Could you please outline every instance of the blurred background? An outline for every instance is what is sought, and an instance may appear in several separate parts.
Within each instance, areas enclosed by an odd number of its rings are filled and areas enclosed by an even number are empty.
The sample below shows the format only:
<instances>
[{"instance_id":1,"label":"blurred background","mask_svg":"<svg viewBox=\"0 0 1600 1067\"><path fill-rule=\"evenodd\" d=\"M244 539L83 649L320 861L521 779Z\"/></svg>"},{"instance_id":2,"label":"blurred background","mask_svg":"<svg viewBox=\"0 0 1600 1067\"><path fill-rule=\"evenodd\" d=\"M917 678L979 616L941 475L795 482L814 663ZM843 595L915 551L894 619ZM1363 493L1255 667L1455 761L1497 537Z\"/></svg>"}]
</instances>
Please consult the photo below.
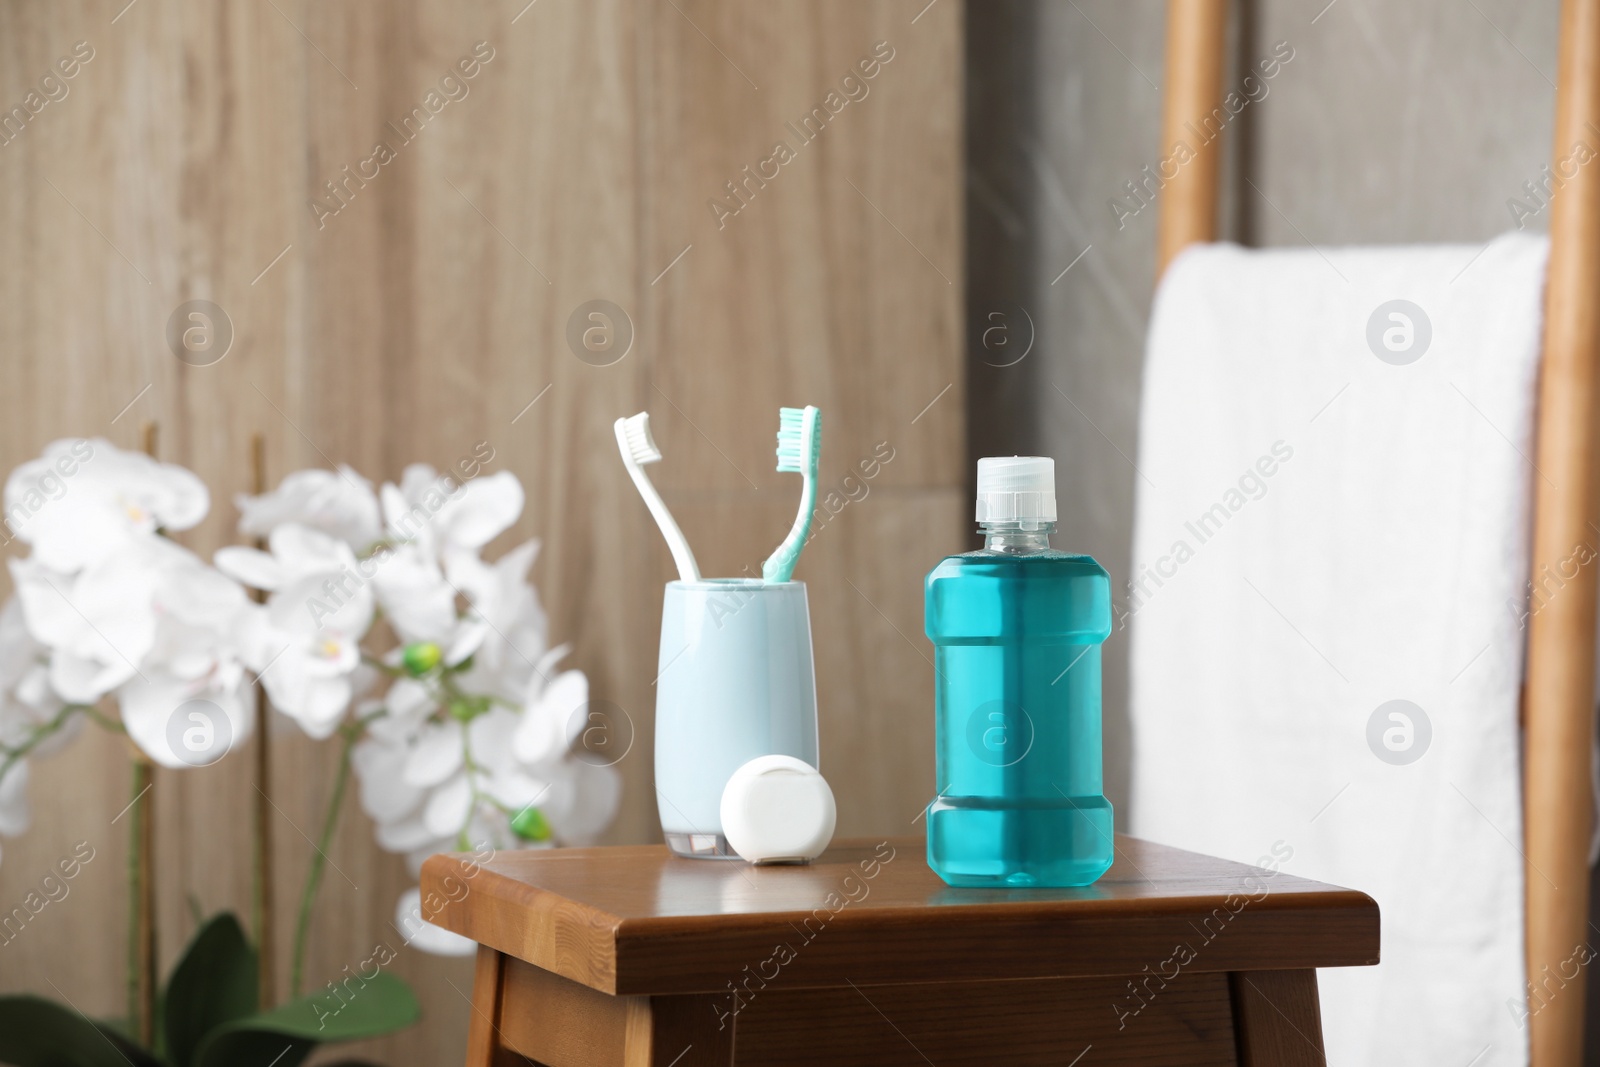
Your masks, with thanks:
<instances>
[{"instance_id":1,"label":"blurred background","mask_svg":"<svg viewBox=\"0 0 1600 1067\"><path fill-rule=\"evenodd\" d=\"M1008 3L973 5L966 18L969 437L972 454L1034 453L1056 457L1061 520L1056 543L1094 554L1116 578L1114 598L1125 606L1132 543L1141 367L1155 272L1156 208L1141 206L1125 186L1161 158L1159 85L1163 74L1165 8L1158 2ZM1559 3L1419 0L1394 5L1345 0L1254 0L1238 5L1230 51L1242 72L1285 42L1294 55L1229 126L1223 149L1220 238L1250 245L1294 247L1438 242L1478 243L1518 226L1507 206L1550 160ZM1108 794L1121 811L1127 790L1126 632L1104 646ZM1034 352L1020 362L998 342L1017 338L985 330L1003 322L1031 320L1037 335ZM1544 213L1521 220L1530 232L1545 232Z\"/></svg>"},{"instance_id":2,"label":"blurred background","mask_svg":"<svg viewBox=\"0 0 1600 1067\"><path fill-rule=\"evenodd\" d=\"M551 635L636 731L612 843L660 840L649 766L660 587L674 569L616 455L612 419L647 409L666 460L651 472L712 576L755 568L792 518L793 486L771 463L774 407L816 403L827 415L821 481L843 501L802 560L814 615L824 769L838 794L841 835L913 833L933 782L930 648L922 635L921 576L944 554L972 547L970 485L975 456L1031 452L1057 458L1061 546L1094 554L1118 578L1130 568L1141 357L1155 271L1155 214L1125 188L1157 159L1165 4L1154 0L969 3L952 0L529 0L377 3L3 0L0 4L0 106L9 111L80 41L93 53L57 100L0 130L0 363L5 377L0 462L8 470L60 436L103 436L132 449L154 421L161 458L193 468L216 494L209 520L182 540L203 554L237 541L232 495L250 488L249 436L265 435L269 483L300 468L348 463L372 479L395 479L411 461L449 467L484 444L529 490L524 518L502 543L543 539L533 576L551 616ZM1507 204L1550 158L1556 0L1257 0L1243 5L1231 53L1247 65L1286 41L1294 54L1225 140L1223 237L1261 245L1479 241L1516 226ZM0 905L21 897L74 841L90 841L98 856L69 898L0 951L0 991L58 989L91 1014L120 1005L125 835L110 824L129 794L122 744L100 735L35 768L36 826L5 849ZM190 908L249 910L251 782L243 759L209 772L159 772L150 799L160 831L160 945L168 962L195 926ZM309 970L313 985L387 942L404 862L372 845L369 820L346 805ZM471 964L404 952L395 969L418 990L426 1015L418 1029L360 1051L390 1064L454 1063L463 1048ZM276 735L277 860L286 886L299 885L336 756L286 729ZM1106 645L1107 781L1121 826L1127 797L1126 634ZM176 308L195 299L220 307L232 336L225 358L201 367L176 357L166 335ZM466 56L482 69L412 127L404 121ZM574 340L599 306L617 340L599 354ZM824 102L863 59L881 68L836 111ZM293 902L281 891L279 929L287 939ZM771 176L776 144L792 150Z\"/></svg>"},{"instance_id":3,"label":"blurred background","mask_svg":"<svg viewBox=\"0 0 1600 1067\"><path fill-rule=\"evenodd\" d=\"M809 546L798 576L811 581L825 766L839 793L841 834L909 832L932 790L932 678L921 628L920 575L965 536L967 460L962 342L962 12L960 4L544 0L491 3L148 0L64 4L0 3L0 100L9 111L81 40L93 53L67 87L0 146L0 354L6 378L0 461L8 470L60 436L98 436L138 449L143 422L158 423L160 458L193 468L215 494L209 519L180 538L203 555L238 540L232 495L250 489L249 436L265 434L269 484L293 470L347 463L373 480L395 480L412 461L448 469L486 443L529 493L523 519L488 555L535 535L544 543L532 575L551 616L550 637L636 728L613 843L660 840L651 782L651 729L661 590L673 564L618 458L612 420L647 409L665 460L651 471L711 576L758 568L794 518L795 478L773 470L778 405L817 404L828 418L821 484L849 500ZM0 900L21 899L78 840L98 855L60 902L0 951L0 989L64 994L90 1014L120 1009L126 854L127 759L121 742L98 732L36 768L34 828L4 848ZM307 977L312 989L390 943L425 1009L421 1026L355 1053L397 1065L460 1062L472 965L400 949L392 902L410 881L402 861L373 845L371 822L349 798L334 842ZM190 908L250 910L251 762L241 757L202 773L157 772L155 787L163 974L195 927ZM284 951L337 756L287 727L275 736L279 924ZM176 358L166 336L173 310L191 299L217 304L234 332L226 357L203 367ZM568 340L591 301L607 301L616 343L597 352ZM882 67L827 124L805 121L864 59ZM481 68L422 122L405 122L463 57ZM795 150L776 178L728 192L784 141ZM859 464L892 455L867 481ZM369 164L381 139L394 158Z\"/></svg>"}]
</instances>

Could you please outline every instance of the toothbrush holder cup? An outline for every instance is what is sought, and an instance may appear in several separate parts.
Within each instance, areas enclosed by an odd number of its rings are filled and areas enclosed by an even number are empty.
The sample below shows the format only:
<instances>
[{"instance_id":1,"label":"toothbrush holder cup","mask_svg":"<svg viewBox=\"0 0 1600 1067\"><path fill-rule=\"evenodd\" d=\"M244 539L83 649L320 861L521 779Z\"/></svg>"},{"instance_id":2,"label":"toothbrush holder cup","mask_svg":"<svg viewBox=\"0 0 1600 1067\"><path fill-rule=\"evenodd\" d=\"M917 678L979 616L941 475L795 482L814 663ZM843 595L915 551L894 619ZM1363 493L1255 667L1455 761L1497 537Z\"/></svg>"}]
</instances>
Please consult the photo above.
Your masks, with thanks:
<instances>
[{"instance_id":1,"label":"toothbrush holder cup","mask_svg":"<svg viewBox=\"0 0 1600 1067\"><path fill-rule=\"evenodd\" d=\"M811 630L804 582L769 583L744 578L667 582L664 598L656 698L655 775L658 809L667 845L678 856L737 860L721 830L720 802L726 783L740 766L757 757L777 754L795 757L817 768L819 743Z\"/></svg>"}]
</instances>

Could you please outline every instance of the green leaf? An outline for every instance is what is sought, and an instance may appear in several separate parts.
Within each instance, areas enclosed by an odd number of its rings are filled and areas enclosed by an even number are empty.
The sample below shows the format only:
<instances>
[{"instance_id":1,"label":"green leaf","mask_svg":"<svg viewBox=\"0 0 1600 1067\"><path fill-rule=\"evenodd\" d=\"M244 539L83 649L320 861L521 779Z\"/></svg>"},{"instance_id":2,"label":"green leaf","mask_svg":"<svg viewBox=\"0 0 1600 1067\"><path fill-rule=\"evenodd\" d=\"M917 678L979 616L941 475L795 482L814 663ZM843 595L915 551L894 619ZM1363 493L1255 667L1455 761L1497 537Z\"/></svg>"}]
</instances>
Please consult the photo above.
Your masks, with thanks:
<instances>
[{"instance_id":1,"label":"green leaf","mask_svg":"<svg viewBox=\"0 0 1600 1067\"><path fill-rule=\"evenodd\" d=\"M365 1039L394 1032L413 1024L420 1016L420 1008L411 990L401 979L383 972L368 978L353 976L340 986L295 1000L268 1012L227 1024L208 1035L191 1067L269 1067L275 1057L282 1055L276 1067L296 1067L317 1044Z\"/></svg>"},{"instance_id":2,"label":"green leaf","mask_svg":"<svg viewBox=\"0 0 1600 1067\"><path fill-rule=\"evenodd\" d=\"M122 1055L121 1063L130 1064L134 1067L168 1067L166 1060L154 1052L144 1049L129 1035L112 1023L96 1020L92 1024Z\"/></svg>"},{"instance_id":3,"label":"green leaf","mask_svg":"<svg viewBox=\"0 0 1600 1067\"><path fill-rule=\"evenodd\" d=\"M129 1067L165 1067L160 1060L131 1042L111 1027L95 1023L71 1009L32 995L0 997L0 1061L18 1067Z\"/></svg>"},{"instance_id":4,"label":"green leaf","mask_svg":"<svg viewBox=\"0 0 1600 1067\"><path fill-rule=\"evenodd\" d=\"M223 913L206 923L195 935L173 973L165 992L163 1016L167 1053L178 1067L192 1067L195 1051L208 1034L223 1024L250 1016L259 1009L257 958L234 915Z\"/></svg>"},{"instance_id":5,"label":"green leaf","mask_svg":"<svg viewBox=\"0 0 1600 1067\"><path fill-rule=\"evenodd\" d=\"M298 1067L316 1047L316 1041L291 1037L268 1031L253 1031L228 1029L215 1033L201 1046L194 1067Z\"/></svg>"}]
</instances>

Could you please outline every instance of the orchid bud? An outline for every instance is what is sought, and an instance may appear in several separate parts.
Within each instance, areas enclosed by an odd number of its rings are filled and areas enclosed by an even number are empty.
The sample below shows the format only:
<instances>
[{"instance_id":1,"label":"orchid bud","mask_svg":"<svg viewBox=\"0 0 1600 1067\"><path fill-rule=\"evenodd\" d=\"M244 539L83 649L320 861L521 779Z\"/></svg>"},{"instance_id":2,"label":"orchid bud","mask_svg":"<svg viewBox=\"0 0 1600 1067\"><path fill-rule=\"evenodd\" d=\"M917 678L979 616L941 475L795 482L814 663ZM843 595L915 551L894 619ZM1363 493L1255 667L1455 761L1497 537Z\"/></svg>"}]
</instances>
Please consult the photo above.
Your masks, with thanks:
<instances>
[{"instance_id":1,"label":"orchid bud","mask_svg":"<svg viewBox=\"0 0 1600 1067\"><path fill-rule=\"evenodd\" d=\"M527 841L540 842L549 840L552 836L552 831L547 821L540 810L530 806L519 812L511 821L511 829L519 837Z\"/></svg>"},{"instance_id":2,"label":"orchid bud","mask_svg":"<svg viewBox=\"0 0 1600 1067\"><path fill-rule=\"evenodd\" d=\"M414 677L421 677L436 668L442 659L442 652L439 645L433 642L415 642L405 646L402 652L402 661L408 673Z\"/></svg>"}]
</instances>

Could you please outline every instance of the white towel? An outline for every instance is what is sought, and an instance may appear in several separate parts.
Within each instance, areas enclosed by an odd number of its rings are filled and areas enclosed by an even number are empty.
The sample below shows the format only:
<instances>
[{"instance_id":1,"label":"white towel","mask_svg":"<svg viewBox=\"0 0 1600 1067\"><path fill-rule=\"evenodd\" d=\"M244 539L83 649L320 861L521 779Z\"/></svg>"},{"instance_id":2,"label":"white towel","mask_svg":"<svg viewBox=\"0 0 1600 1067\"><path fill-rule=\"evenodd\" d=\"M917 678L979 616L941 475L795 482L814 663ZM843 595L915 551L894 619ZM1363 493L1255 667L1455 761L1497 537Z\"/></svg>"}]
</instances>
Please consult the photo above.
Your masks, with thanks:
<instances>
[{"instance_id":1,"label":"white towel","mask_svg":"<svg viewBox=\"0 0 1600 1067\"><path fill-rule=\"evenodd\" d=\"M1246 862L1292 850L1281 870L1369 892L1382 908L1382 964L1319 972L1328 1062L1336 1067L1453 1064L1487 1067L1527 1064L1518 704L1524 650L1535 402L1546 240L1511 234L1486 246L1252 251L1222 244L1189 249L1169 269L1153 308L1142 401L1133 586L1120 610L1131 631L1132 831L1141 837Z\"/></svg>"}]
</instances>

